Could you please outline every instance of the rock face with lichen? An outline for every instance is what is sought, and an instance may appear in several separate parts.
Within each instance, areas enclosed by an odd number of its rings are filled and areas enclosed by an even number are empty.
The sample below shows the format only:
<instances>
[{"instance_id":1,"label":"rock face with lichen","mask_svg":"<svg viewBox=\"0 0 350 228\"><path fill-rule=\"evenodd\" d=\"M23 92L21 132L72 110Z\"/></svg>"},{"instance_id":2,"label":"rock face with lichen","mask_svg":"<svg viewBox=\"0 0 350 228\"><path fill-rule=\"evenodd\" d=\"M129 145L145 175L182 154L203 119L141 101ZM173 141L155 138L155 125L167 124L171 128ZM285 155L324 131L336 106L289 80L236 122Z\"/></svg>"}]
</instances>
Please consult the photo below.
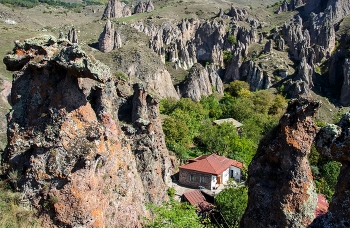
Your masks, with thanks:
<instances>
[{"instance_id":1,"label":"rock face with lichen","mask_svg":"<svg viewBox=\"0 0 350 228\"><path fill-rule=\"evenodd\" d=\"M167 198L166 189L170 179L171 162L165 144L158 111L158 100L149 94L139 85L134 87L134 95L129 98L122 98L117 95L116 83L111 77L109 68L86 54L75 44L49 36L16 41L13 53L6 56L4 60L8 70L15 71L10 101L13 107L8 116L8 144L1 160L6 173L16 172L19 176L12 182L29 202L39 213L46 226L75 227L141 227L142 218L148 215L145 203L160 203ZM132 108L127 115L139 117L126 122L121 128L118 118L118 106L126 99L131 100Z\"/></svg>"},{"instance_id":2,"label":"rock face with lichen","mask_svg":"<svg viewBox=\"0 0 350 228\"><path fill-rule=\"evenodd\" d=\"M213 94L213 88L219 95L223 95L223 84L220 78L215 71L210 68L210 66L204 67L200 64L196 63L191 69L188 76L179 86L180 96L186 98L190 98L198 103L202 97L207 96Z\"/></svg>"},{"instance_id":3,"label":"rock face with lichen","mask_svg":"<svg viewBox=\"0 0 350 228\"><path fill-rule=\"evenodd\" d=\"M287 111L281 119L279 125L261 141L257 152L250 165L248 174L249 198L246 210L241 221L241 227L306 227L312 222L315 217L315 209L317 202L317 197L314 187L312 174L309 165L307 156L310 152L311 145L316 135L316 127L313 121L313 117L320 105L320 102L309 100L305 98L290 100Z\"/></svg>"},{"instance_id":4,"label":"rock face with lichen","mask_svg":"<svg viewBox=\"0 0 350 228\"><path fill-rule=\"evenodd\" d=\"M349 178L350 172L350 155L349 151L350 145L350 113L345 113L337 126L332 124L323 127L317 135L315 145L320 154L332 160L339 161L342 165L333 197L332 196L332 201L329 205L328 213L322 216L316 218L310 227L350 227L350 221L350 182Z\"/></svg>"}]
</instances>

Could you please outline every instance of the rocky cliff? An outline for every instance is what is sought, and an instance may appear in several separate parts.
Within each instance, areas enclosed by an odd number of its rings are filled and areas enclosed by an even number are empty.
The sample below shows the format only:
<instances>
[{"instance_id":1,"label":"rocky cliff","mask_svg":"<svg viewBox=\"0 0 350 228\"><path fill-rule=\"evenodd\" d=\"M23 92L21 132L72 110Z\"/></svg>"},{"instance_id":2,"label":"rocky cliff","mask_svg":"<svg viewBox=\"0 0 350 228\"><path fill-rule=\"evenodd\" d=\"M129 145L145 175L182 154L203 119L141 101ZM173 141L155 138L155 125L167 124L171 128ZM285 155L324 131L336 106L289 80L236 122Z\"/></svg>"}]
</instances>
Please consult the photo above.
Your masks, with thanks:
<instances>
[{"instance_id":1,"label":"rocky cliff","mask_svg":"<svg viewBox=\"0 0 350 228\"><path fill-rule=\"evenodd\" d=\"M255 17L249 14L249 10L232 5L226 14L222 9L209 20L195 18L187 19L172 20L165 18L150 17L131 22L131 26L149 37L149 46L161 59L163 63L171 63L175 69L181 68L189 71L194 64L200 63L204 66L210 64L216 65L215 71L225 83L235 80L244 80L248 82L252 91L259 89L265 89L275 85L280 79L279 71L283 70L291 73L289 77L295 85L296 90L288 94L299 94L310 95L310 89L331 86L331 90L340 91L343 83L343 72L339 70L346 56L337 54L339 45L336 41L336 31L342 19L349 14L350 2L342 0L315 1L311 0L293 0L283 2L279 13L290 11L299 12L282 24L266 32L264 28L266 24L261 17ZM317 81L317 70L329 58L333 64L329 68L329 84L321 85ZM101 35L100 43L115 47L116 39L101 39L109 33L104 31ZM144 12L148 3L142 1L134 9L138 12ZM277 63L281 57L297 65L295 74L287 62ZM269 56L264 59L272 59L276 64L271 64L256 59L265 55ZM280 53L288 51L289 56ZM336 97L344 96L337 92ZM301 84L303 88L297 89Z\"/></svg>"},{"instance_id":2,"label":"rocky cliff","mask_svg":"<svg viewBox=\"0 0 350 228\"><path fill-rule=\"evenodd\" d=\"M139 84L134 86L134 94L131 98L118 96L116 87L108 67L93 58L88 56L75 44L49 36L45 36L16 42L13 53L6 56L4 60L8 70L16 71L13 77L13 84L10 101L12 109L8 116L8 144L1 160L6 173L12 172L17 175L11 182L31 205L39 211L40 218L45 222L46 226L52 225L66 227L114 227L118 226L133 227L141 226L142 218L148 215L144 205L151 202L159 203L168 198L165 191L170 180L170 159L165 144L158 111L158 100L152 96ZM127 111L129 116L134 117L121 128L118 118L118 106L130 99L132 108Z\"/></svg>"},{"instance_id":3,"label":"rocky cliff","mask_svg":"<svg viewBox=\"0 0 350 228\"><path fill-rule=\"evenodd\" d=\"M279 125L261 141L257 152L249 166L248 177L249 196L248 203L246 210L241 221L241 227L306 227L312 222L315 217L315 209L317 202L317 197L314 187L312 174L308 162L308 155L310 152L311 145L316 135L316 127L313 121L313 117L320 106L320 102L309 100L305 98L298 98L290 101L286 112L280 121Z\"/></svg>"},{"instance_id":4,"label":"rocky cliff","mask_svg":"<svg viewBox=\"0 0 350 228\"><path fill-rule=\"evenodd\" d=\"M213 69L208 67L204 68L202 65L197 63L191 69L187 77L179 86L179 90L182 97L190 98L195 101L199 102L202 96L208 96L212 94L214 88L218 93L219 95L223 95L223 84L220 78L217 74Z\"/></svg>"},{"instance_id":5,"label":"rocky cliff","mask_svg":"<svg viewBox=\"0 0 350 228\"><path fill-rule=\"evenodd\" d=\"M129 84L134 82L143 81L148 91L152 91L152 93L160 95L160 97L165 98L170 98L179 99L179 96L176 91L172 83L171 77L169 73L166 69L164 65L156 54L149 49L133 46L123 46L117 50L114 56L115 60L114 66L118 70L124 73L127 78Z\"/></svg>"}]
</instances>

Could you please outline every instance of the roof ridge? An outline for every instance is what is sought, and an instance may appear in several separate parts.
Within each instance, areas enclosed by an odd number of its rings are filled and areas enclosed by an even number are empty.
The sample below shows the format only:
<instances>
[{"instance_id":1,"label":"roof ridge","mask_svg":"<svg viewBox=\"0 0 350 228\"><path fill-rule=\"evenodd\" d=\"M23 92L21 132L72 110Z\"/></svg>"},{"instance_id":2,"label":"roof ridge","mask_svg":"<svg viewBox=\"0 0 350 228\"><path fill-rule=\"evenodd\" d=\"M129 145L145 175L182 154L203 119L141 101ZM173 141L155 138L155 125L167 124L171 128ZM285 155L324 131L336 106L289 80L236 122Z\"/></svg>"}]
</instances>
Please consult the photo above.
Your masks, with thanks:
<instances>
[{"instance_id":1,"label":"roof ridge","mask_svg":"<svg viewBox=\"0 0 350 228\"><path fill-rule=\"evenodd\" d=\"M208 160L208 162L212 168L216 173L217 169L214 168L211 163L208 159L208 157L211 157L216 160L214 156L213 155L215 154L213 154L209 155L206 159ZM219 165L220 165L220 164L219 163Z\"/></svg>"}]
</instances>

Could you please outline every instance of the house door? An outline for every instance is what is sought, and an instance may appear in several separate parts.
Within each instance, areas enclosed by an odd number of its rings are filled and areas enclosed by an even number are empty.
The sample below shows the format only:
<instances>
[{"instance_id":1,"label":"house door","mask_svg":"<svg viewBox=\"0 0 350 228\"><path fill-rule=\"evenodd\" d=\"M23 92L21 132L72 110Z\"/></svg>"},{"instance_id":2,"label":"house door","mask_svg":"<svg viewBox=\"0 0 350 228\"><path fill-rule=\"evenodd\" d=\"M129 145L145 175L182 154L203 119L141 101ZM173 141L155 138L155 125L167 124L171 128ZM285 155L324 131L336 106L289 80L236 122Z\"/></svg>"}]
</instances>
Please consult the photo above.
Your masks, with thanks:
<instances>
[{"instance_id":1,"label":"house door","mask_svg":"<svg viewBox=\"0 0 350 228\"><path fill-rule=\"evenodd\" d=\"M217 184L221 184L222 183L222 179L221 175L218 175L217 178Z\"/></svg>"},{"instance_id":2,"label":"house door","mask_svg":"<svg viewBox=\"0 0 350 228\"><path fill-rule=\"evenodd\" d=\"M233 178L234 176L234 171L232 170L230 170L230 178Z\"/></svg>"}]
</instances>

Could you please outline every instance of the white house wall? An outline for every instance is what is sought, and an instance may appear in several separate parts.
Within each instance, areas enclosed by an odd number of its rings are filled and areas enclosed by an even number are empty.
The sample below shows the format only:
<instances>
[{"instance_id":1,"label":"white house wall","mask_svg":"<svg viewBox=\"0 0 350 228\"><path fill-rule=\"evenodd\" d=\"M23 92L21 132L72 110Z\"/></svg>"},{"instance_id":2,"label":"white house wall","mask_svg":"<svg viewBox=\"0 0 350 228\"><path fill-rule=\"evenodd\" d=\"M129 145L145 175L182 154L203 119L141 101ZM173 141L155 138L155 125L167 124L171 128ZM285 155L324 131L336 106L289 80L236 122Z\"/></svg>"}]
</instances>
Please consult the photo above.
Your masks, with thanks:
<instances>
[{"instance_id":1,"label":"white house wall","mask_svg":"<svg viewBox=\"0 0 350 228\"><path fill-rule=\"evenodd\" d=\"M230 169L230 173L232 173L233 176L229 176L232 178L237 181L240 181L241 177L241 170L238 168L234 166L232 166L228 169ZM232 170L234 172L231 172Z\"/></svg>"},{"instance_id":2,"label":"white house wall","mask_svg":"<svg viewBox=\"0 0 350 228\"><path fill-rule=\"evenodd\" d=\"M223 184L227 184L227 183L229 179L229 168L223 172L222 175L222 182Z\"/></svg>"}]
</instances>

